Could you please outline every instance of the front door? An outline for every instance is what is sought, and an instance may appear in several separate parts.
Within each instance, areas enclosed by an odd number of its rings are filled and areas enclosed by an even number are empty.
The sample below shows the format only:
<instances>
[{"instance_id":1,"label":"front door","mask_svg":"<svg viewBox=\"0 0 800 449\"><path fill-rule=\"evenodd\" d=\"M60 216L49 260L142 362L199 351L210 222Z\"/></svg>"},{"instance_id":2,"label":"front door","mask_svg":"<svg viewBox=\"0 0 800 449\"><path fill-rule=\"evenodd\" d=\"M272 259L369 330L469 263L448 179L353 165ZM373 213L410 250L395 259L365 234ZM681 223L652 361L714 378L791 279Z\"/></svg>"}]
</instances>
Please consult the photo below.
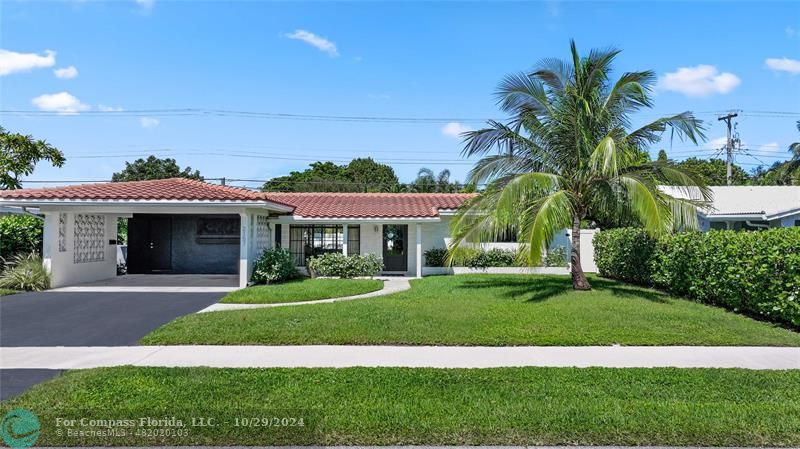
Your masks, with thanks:
<instances>
[{"instance_id":1,"label":"front door","mask_svg":"<svg viewBox=\"0 0 800 449\"><path fill-rule=\"evenodd\" d=\"M134 215L128 222L128 272L132 274L147 274L168 272L172 270L172 261L171 257L172 247L172 220L170 216L146 215Z\"/></svg>"},{"instance_id":2,"label":"front door","mask_svg":"<svg viewBox=\"0 0 800 449\"><path fill-rule=\"evenodd\" d=\"M384 271L393 272L406 272L408 264L407 261L407 243L408 225L383 225L383 253Z\"/></svg>"}]
</instances>

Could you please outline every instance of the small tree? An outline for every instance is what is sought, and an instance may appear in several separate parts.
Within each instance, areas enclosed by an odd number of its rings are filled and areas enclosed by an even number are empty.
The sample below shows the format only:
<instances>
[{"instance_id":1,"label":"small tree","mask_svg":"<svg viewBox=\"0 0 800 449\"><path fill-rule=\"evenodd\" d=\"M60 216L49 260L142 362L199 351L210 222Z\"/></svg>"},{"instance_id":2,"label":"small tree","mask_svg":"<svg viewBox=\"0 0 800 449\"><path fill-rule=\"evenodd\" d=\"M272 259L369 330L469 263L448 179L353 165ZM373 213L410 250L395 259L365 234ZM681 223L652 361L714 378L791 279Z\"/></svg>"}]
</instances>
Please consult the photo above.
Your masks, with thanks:
<instances>
[{"instance_id":1,"label":"small tree","mask_svg":"<svg viewBox=\"0 0 800 449\"><path fill-rule=\"evenodd\" d=\"M0 190L17 189L22 187L18 177L32 174L37 163L43 160L48 161L55 167L61 167L65 161L63 153L43 140L36 140L32 136L8 132L0 126Z\"/></svg>"}]
</instances>

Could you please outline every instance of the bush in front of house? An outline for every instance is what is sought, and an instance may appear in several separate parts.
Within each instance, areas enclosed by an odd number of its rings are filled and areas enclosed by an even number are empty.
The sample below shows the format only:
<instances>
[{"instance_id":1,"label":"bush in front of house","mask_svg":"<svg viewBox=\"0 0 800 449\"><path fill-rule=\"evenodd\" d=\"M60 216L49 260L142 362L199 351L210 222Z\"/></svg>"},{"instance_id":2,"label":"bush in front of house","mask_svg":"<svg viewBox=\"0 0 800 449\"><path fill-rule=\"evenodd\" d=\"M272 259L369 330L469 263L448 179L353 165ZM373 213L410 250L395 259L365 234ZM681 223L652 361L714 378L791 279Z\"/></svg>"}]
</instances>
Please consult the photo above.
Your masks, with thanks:
<instances>
[{"instance_id":1,"label":"bush in front of house","mask_svg":"<svg viewBox=\"0 0 800 449\"><path fill-rule=\"evenodd\" d=\"M480 269L495 267L508 267L521 266L518 260L517 254L514 250L494 248L489 250L481 249L464 250L454 265ZM543 261L543 266L552 267L559 267L568 266L565 247L559 246L549 251ZM425 265L429 267L441 267L446 266L447 249L442 248L433 248L425 251Z\"/></svg>"},{"instance_id":2,"label":"bush in front of house","mask_svg":"<svg viewBox=\"0 0 800 449\"><path fill-rule=\"evenodd\" d=\"M466 257L464 261L464 266L472 268L481 269L492 267L509 267L516 266L516 251L493 248L489 250L478 250Z\"/></svg>"},{"instance_id":3,"label":"bush in front of house","mask_svg":"<svg viewBox=\"0 0 800 449\"><path fill-rule=\"evenodd\" d=\"M39 291L48 289L50 285L50 277L42 262L42 258L36 252L32 252L28 254L18 254L14 256L7 261L5 270L0 275L0 288L24 291Z\"/></svg>"},{"instance_id":4,"label":"bush in front of house","mask_svg":"<svg viewBox=\"0 0 800 449\"><path fill-rule=\"evenodd\" d=\"M328 253L318 256L312 257L307 260L307 267L312 274L316 276L337 277L343 278L366 277L374 276L383 270L383 264L380 258L373 254L347 256L341 253Z\"/></svg>"},{"instance_id":5,"label":"bush in front of house","mask_svg":"<svg viewBox=\"0 0 800 449\"><path fill-rule=\"evenodd\" d=\"M567 254L566 247L562 246L558 246L550 249L547 253L544 259L543 263L545 267L568 267L569 265L567 258Z\"/></svg>"},{"instance_id":6,"label":"bush in front of house","mask_svg":"<svg viewBox=\"0 0 800 449\"><path fill-rule=\"evenodd\" d=\"M297 272L292 255L288 250L280 248L274 249L266 249L262 254L255 262L251 279L252 282L258 284L266 284L282 282L297 277Z\"/></svg>"},{"instance_id":7,"label":"bush in front of house","mask_svg":"<svg viewBox=\"0 0 800 449\"><path fill-rule=\"evenodd\" d=\"M26 255L35 252L40 253L42 249L43 219L29 215L19 214L10 214L12 215L0 216L0 257L4 260L10 260L15 256L21 254Z\"/></svg>"},{"instance_id":8,"label":"bush in front of house","mask_svg":"<svg viewBox=\"0 0 800 449\"><path fill-rule=\"evenodd\" d=\"M446 262L447 250L444 248L433 248L424 252L425 262L425 266L432 267L444 267Z\"/></svg>"},{"instance_id":9,"label":"bush in front of house","mask_svg":"<svg viewBox=\"0 0 800 449\"><path fill-rule=\"evenodd\" d=\"M669 235L656 239L643 237L641 229L620 229L600 232L596 238L595 257L601 275L655 287L705 303L725 307L733 311L761 317L774 322L800 326L800 228L779 228L762 231L735 231L687 232ZM640 271L632 267L635 263L643 265ZM611 237L599 237L605 233L612 233ZM641 273L650 272L649 278ZM619 266L611 265L615 260Z\"/></svg>"},{"instance_id":10,"label":"bush in front of house","mask_svg":"<svg viewBox=\"0 0 800 449\"><path fill-rule=\"evenodd\" d=\"M652 263L657 241L643 229L639 228L620 228L601 231L595 234L593 242L595 252L594 257L600 275L606 277L642 285L650 285L652 281Z\"/></svg>"}]
</instances>

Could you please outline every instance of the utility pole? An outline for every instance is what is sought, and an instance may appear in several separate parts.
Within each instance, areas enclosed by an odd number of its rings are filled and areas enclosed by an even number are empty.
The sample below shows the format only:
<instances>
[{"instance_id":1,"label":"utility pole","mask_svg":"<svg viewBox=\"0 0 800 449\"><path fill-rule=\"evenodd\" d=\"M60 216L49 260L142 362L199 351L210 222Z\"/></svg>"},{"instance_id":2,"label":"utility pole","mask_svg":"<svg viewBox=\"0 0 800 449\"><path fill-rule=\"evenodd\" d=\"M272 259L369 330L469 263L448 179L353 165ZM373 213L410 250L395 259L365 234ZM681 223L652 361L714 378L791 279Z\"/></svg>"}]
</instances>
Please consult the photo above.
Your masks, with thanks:
<instances>
[{"instance_id":1,"label":"utility pole","mask_svg":"<svg viewBox=\"0 0 800 449\"><path fill-rule=\"evenodd\" d=\"M731 120L739 115L736 113L727 113L729 114L719 117L718 116L718 121L725 121L727 126L726 155L727 153L726 164L726 177L727 185L732 185L732 172L733 152L732 129Z\"/></svg>"}]
</instances>

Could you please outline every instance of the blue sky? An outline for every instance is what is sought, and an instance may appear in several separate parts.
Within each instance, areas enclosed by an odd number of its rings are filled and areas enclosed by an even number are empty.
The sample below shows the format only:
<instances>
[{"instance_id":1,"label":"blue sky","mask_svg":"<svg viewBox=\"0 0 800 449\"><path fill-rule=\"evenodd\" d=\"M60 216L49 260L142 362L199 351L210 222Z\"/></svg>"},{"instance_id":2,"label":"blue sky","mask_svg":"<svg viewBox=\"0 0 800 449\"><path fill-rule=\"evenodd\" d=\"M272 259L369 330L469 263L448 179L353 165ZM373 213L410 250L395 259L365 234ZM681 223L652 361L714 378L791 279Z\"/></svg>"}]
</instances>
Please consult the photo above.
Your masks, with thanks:
<instances>
[{"instance_id":1,"label":"blue sky","mask_svg":"<svg viewBox=\"0 0 800 449\"><path fill-rule=\"evenodd\" d=\"M573 37L584 52L593 47L615 46L623 50L616 63L617 72L652 69L661 77L653 109L635 117L638 124L661 115L690 109L709 122L709 143L698 148L674 141L670 154L678 159L694 155L711 155L725 132L714 111L742 109L737 128L744 143L767 164L784 157L788 144L800 138L794 124L800 117L800 2L464 2L202 2L155 0L123 1L25 1L0 3L0 110L53 111L52 116L0 114L0 123L7 129L44 138L64 151L68 160L61 170L40 164L31 180L105 180L127 160L153 153L173 157L211 177L263 179L302 169L312 160L345 161L361 155L392 163L402 180L411 180L420 167L449 168L455 178L463 179L471 163L460 157L461 142L451 132L481 126L472 119L501 118L492 95L499 80L506 74L529 69L542 57L567 57L569 39ZM292 120L206 114L174 115L133 111L186 108L345 116L443 118L442 122L404 123ZM750 169L760 161L746 155L736 159ZM779 111L793 114L767 114L756 111Z\"/></svg>"}]
</instances>

